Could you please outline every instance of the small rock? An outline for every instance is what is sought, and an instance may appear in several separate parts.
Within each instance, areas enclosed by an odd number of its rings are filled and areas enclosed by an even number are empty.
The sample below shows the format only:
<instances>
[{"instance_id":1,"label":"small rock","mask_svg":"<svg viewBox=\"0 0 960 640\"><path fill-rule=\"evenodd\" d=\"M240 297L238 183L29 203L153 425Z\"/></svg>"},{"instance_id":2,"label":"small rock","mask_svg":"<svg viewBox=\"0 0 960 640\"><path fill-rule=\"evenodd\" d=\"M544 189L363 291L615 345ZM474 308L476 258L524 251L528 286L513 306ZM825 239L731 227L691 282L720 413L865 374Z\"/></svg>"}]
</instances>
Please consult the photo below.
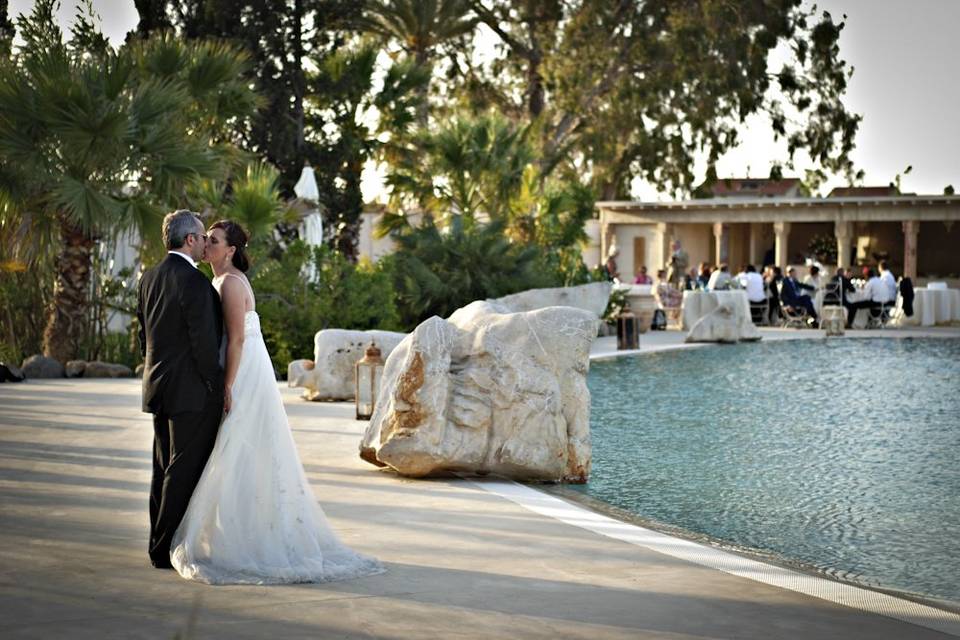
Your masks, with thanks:
<instances>
[{"instance_id":1,"label":"small rock","mask_svg":"<svg viewBox=\"0 0 960 640\"><path fill-rule=\"evenodd\" d=\"M67 378L73 378L82 377L85 369L87 365L86 361L78 360L67 361L65 366L65 370Z\"/></svg>"},{"instance_id":2,"label":"small rock","mask_svg":"<svg viewBox=\"0 0 960 640\"><path fill-rule=\"evenodd\" d=\"M94 361L86 364L84 375L85 378L120 378L133 376L133 371L128 367L122 364L99 362L101 361Z\"/></svg>"},{"instance_id":3,"label":"small rock","mask_svg":"<svg viewBox=\"0 0 960 640\"><path fill-rule=\"evenodd\" d=\"M19 368L12 364L0 362L0 382L20 382L24 380L25 376Z\"/></svg>"},{"instance_id":4,"label":"small rock","mask_svg":"<svg viewBox=\"0 0 960 640\"><path fill-rule=\"evenodd\" d=\"M62 364L53 358L48 357L41 355L34 355L29 357L22 363L21 367L23 374L26 378L42 379L51 378L61 378L65 377L65 370Z\"/></svg>"}]
</instances>

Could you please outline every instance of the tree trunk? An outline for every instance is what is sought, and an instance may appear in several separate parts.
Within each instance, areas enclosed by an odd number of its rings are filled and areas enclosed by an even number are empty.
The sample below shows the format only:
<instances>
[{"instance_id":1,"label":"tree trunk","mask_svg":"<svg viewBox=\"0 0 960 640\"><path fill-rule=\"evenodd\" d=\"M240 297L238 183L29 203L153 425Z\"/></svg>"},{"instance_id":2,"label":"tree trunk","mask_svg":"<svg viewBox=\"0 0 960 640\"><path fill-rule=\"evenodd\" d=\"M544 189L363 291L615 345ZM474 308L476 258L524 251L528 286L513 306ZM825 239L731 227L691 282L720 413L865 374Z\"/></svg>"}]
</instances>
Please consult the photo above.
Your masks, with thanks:
<instances>
[{"instance_id":1,"label":"tree trunk","mask_svg":"<svg viewBox=\"0 0 960 640\"><path fill-rule=\"evenodd\" d=\"M90 280L92 240L82 230L67 222L61 222L61 236L62 246L56 262L56 278L53 296L53 300L43 338L43 350L45 355L64 363L77 357L85 332Z\"/></svg>"}]
</instances>

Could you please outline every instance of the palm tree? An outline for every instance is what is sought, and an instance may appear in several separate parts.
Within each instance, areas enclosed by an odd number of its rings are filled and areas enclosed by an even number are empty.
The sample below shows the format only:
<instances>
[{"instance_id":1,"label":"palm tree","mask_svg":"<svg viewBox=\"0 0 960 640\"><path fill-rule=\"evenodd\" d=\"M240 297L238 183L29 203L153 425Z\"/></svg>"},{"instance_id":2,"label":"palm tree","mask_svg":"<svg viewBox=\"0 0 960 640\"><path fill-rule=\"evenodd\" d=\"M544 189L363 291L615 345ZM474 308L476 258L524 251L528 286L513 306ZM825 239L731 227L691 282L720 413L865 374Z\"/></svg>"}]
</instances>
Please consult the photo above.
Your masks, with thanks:
<instances>
[{"instance_id":1,"label":"palm tree","mask_svg":"<svg viewBox=\"0 0 960 640\"><path fill-rule=\"evenodd\" d=\"M478 21L470 9L470 3L466 0L373 0L368 6L360 27L368 32L376 34L387 40L396 42L414 61L417 66L422 68L431 66L431 60L440 46L475 29ZM418 89L421 97L418 119L423 126L427 120L427 94L430 86L424 85Z\"/></svg>"},{"instance_id":2,"label":"palm tree","mask_svg":"<svg viewBox=\"0 0 960 640\"><path fill-rule=\"evenodd\" d=\"M35 240L47 238L46 253L53 256L57 278L44 335L44 353L63 362L77 356L83 338L88 305L92 247L96 241L131 228L142 231L141 237L155 237L162 212L185 205L188 188L203 178L224 178L232 153L225 127L232 119L248 117L257 102L242 77L247 59L226 44L212 42L184 43L166 35L113 49L96 28L92 14L79 12L66 43L53 15L56 0L37 0L31 14L17 20L22 43L8 60L0 61L0 198L3 229L11 230L18 251L42 259L44 246Z\"/></svg>"},{"instance_id":3,"label":"palm tree","mask_svg":"<svg viewBox=\"0 0 960 640\"><path fill-rule=\"evenodd\" d=\"M522 245L510 242L504 233L502 220L465 226L463 216L454 216L445 230L438 229L429 215L423 224L394 235L399 249L388 259L393 260L394 287L405 326L412 326L431 316L447 317L457 309L473 301L498 297L529 289L557 285L554 275L543 268L540 248L535 245Z\"/></svg>"}]
</instances>

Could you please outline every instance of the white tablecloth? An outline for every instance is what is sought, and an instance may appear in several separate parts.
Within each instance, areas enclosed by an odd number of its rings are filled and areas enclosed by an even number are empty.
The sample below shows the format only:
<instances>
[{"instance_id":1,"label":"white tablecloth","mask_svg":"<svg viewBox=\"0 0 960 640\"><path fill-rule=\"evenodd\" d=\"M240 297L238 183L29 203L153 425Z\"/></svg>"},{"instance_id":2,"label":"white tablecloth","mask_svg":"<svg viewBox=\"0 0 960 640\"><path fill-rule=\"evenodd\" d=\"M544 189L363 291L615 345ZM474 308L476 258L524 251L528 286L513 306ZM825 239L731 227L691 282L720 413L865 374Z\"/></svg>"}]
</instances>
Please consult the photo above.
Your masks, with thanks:
<instances>
[{"instance_id":1,"label":"white tablecloth","mask_svg":"<svg viewBox=\"0 0 960 640\"><path fill-rule=\"evenodd\" d=\"M682 313L682 329L688 330L702 317L722 304L726 304L733 309L738 326L741 320L751 321L749 302L745 290L729 290L708 292L704 291L688 291L683 292Z\"/></svg>"},{"instance_id":2,"label":"white tablecloth","mask_svg":"<svg viewBox=\"0 0 960 640\"><path fill-rule=\"evenodd\" d=\"M905 326L932 326L938 324L944 324L960 320L960 289L936 289L918 288L914 290L913 316L907 318L902 311L902 298L898 297L897 306L895 317L898 324Z\"/></svg>"}]
</instances>

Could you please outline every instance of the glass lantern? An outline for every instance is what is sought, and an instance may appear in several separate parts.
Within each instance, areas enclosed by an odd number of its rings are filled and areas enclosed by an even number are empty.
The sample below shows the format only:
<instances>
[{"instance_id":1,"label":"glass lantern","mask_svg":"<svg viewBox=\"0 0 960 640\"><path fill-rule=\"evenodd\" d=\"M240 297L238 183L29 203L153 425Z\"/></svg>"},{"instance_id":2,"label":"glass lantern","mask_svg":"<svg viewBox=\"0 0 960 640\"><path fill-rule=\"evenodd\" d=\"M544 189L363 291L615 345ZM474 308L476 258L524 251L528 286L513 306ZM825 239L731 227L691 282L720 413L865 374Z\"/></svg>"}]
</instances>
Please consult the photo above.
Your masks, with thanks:
<instances>
[{"instance_id":1,"label":"glass lantern","mask_svg":"<svg viewBox=\"0 0 960 640\"><path fill-rule=\"evenodd\" d=\"M373 414L383 372L384 362L381 356L381 350L372 342L366 350L363 358L356 363L355 388L356 420L370 420Z\"/></svg>"},{"instance_id":2,"label":"glass lantern","mask_svg":"<svg viewBox=\"0 0 960 640\"><path fill-rule=\"evenodd\" d=\"M639 319L630 309L629 304L625 304L621 312L617 318L617 350L635 350L639 349L639 330L640 326Z\"/></svg>"}]
</instances>

